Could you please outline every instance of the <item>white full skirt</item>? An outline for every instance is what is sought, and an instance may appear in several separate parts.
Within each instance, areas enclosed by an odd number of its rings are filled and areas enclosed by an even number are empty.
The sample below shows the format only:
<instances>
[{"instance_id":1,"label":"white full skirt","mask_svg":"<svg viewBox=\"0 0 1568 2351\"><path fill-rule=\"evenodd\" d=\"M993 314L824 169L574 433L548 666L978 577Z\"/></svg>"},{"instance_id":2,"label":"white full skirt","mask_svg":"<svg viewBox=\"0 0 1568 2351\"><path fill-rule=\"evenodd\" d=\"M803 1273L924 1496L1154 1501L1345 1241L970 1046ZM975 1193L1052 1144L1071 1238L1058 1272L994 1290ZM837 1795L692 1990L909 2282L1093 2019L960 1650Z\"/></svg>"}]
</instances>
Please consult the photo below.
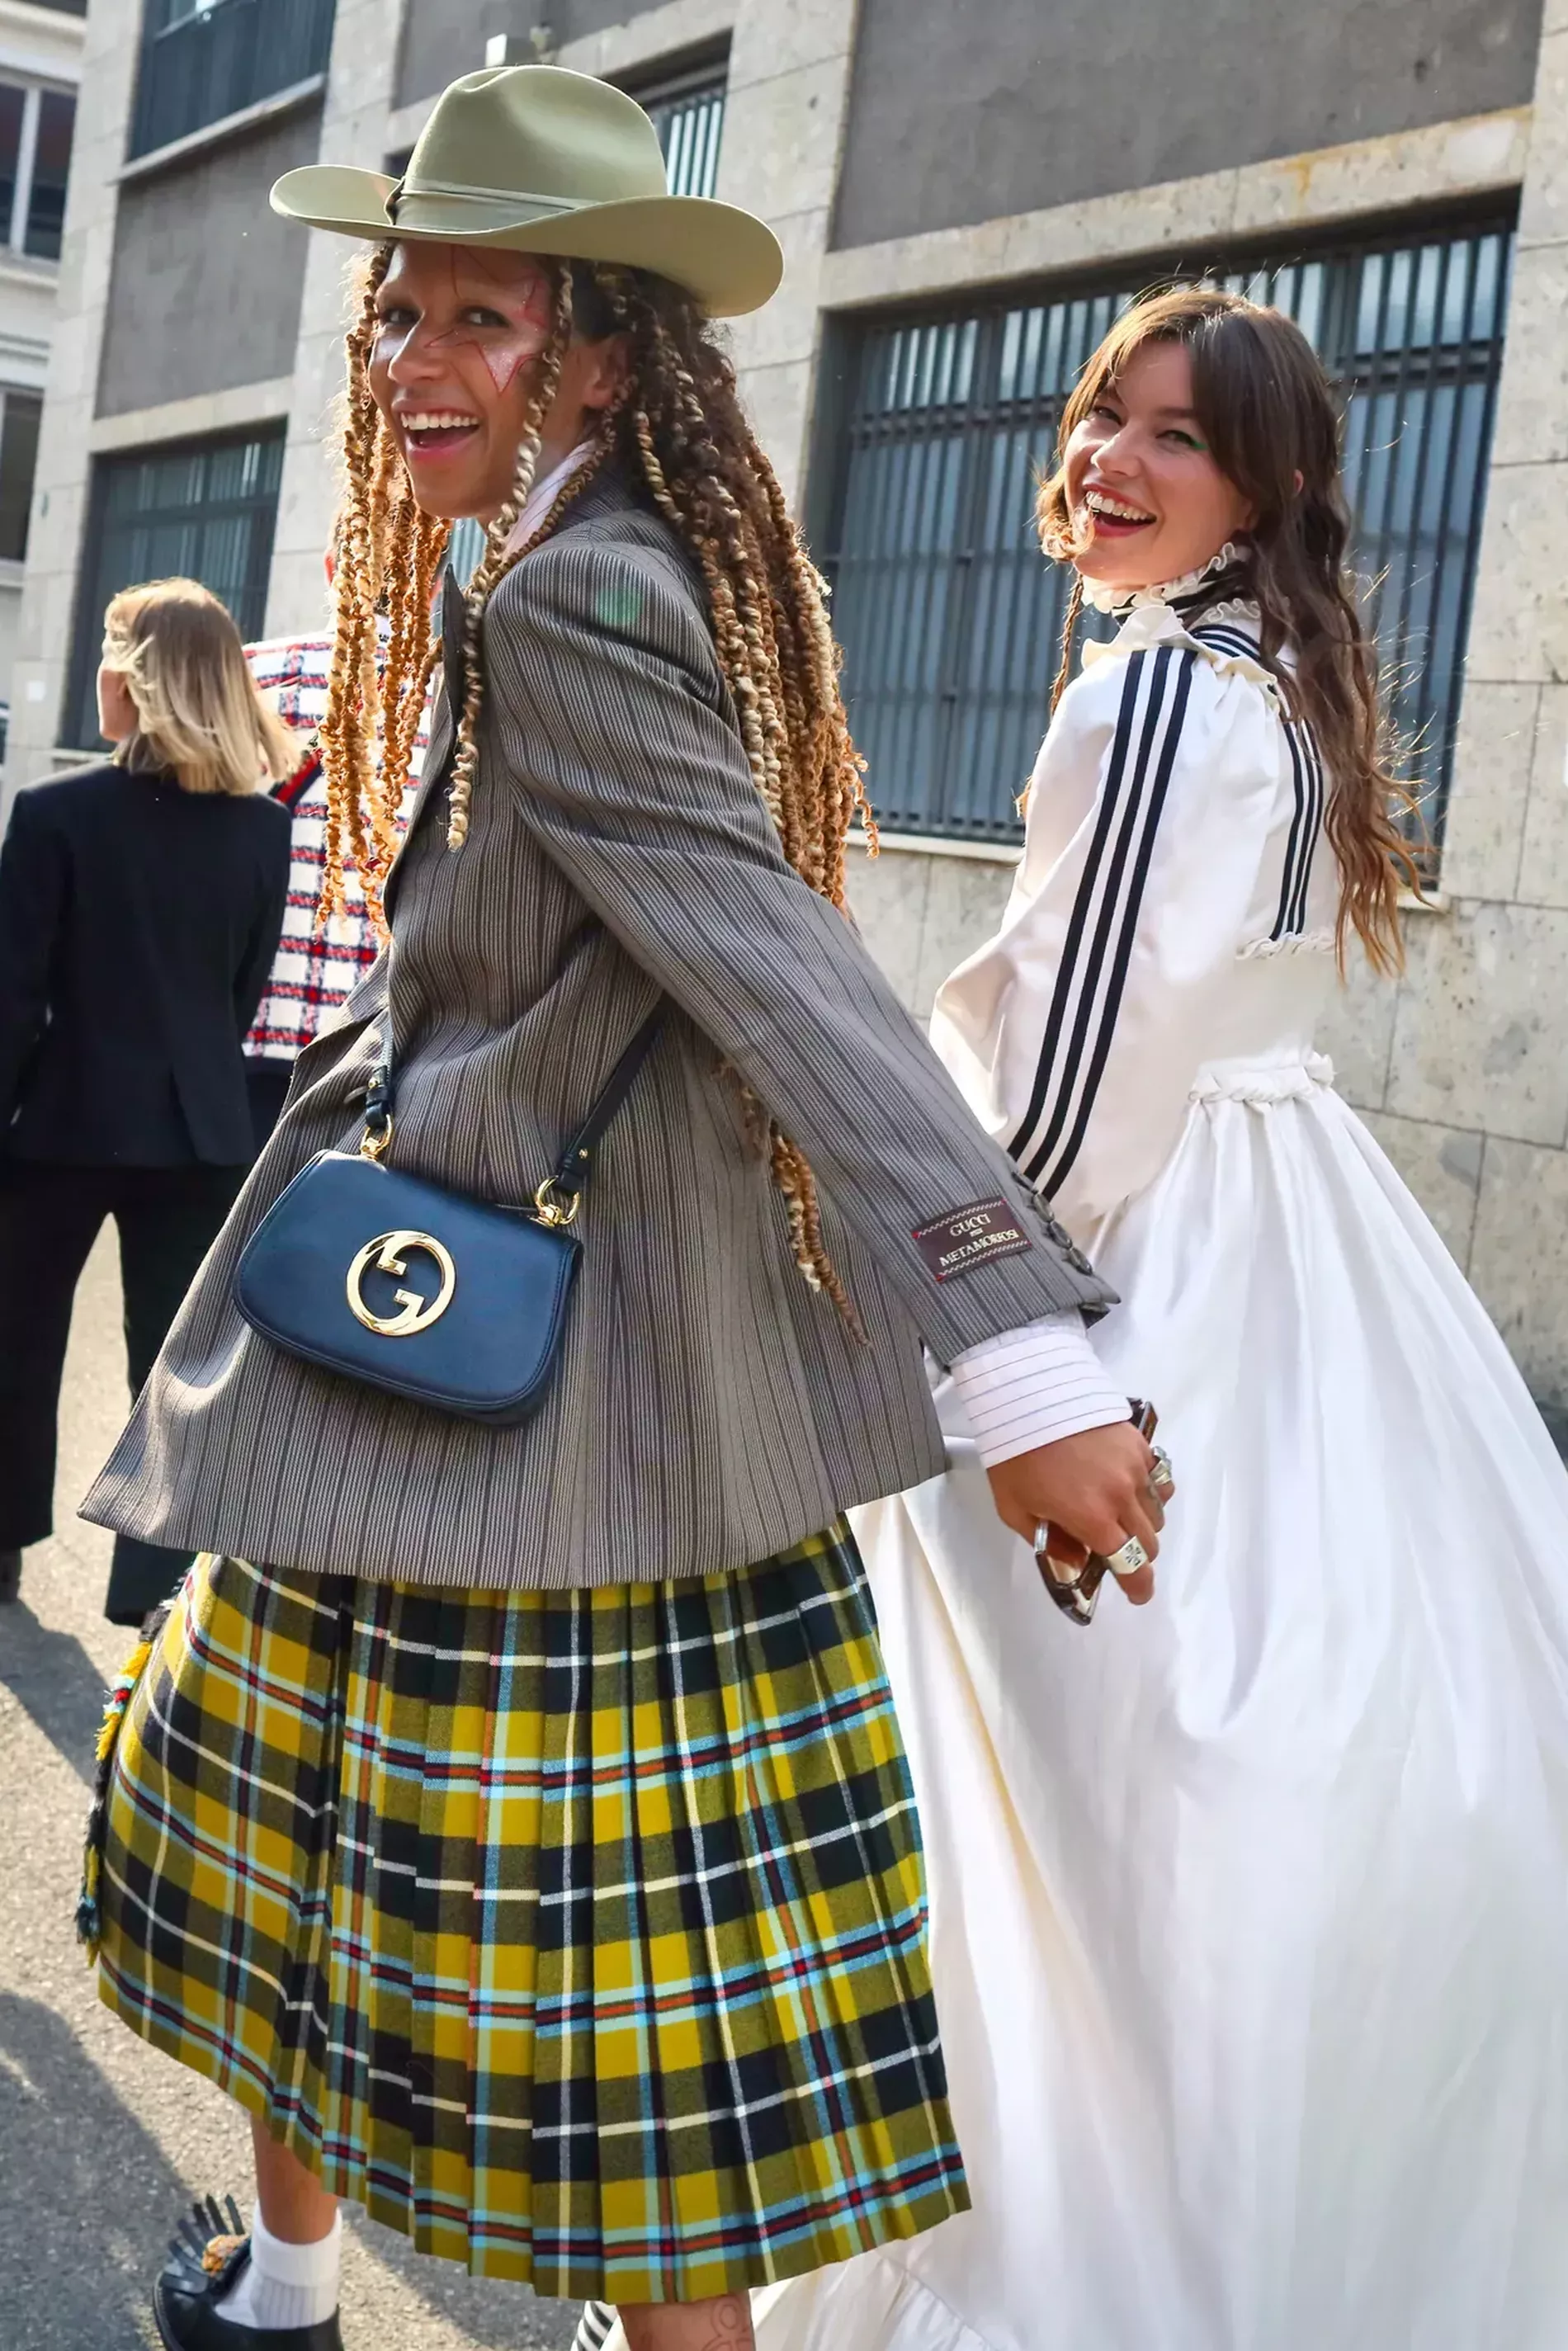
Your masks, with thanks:
<instances>
[{"instance_id":1,"label":"white full skirt","mask_svg":"<svg viewBox=\"0 0 1568 2351\"><path fill-rule=\"evenodd\" d=\"M1198 1104L1158 1183L1092 1241L1125 1304L1104 1327L1103 1356L1131 1392L1155 1397L1180 1483L1152 1606L1134 1612L1111 1590L1088 1630L1057 1616L961 1443L950 1475L857 1515L920 1799L930 1877L934 1969L951 2087L976 2209L926 2236L757 2297L758 2351L1565 2351L1568 2317L1568 1481L1505 1350L1430 1228L1354 1115L1305 1075L1294 1099Z\"/></svg>"}]
</instances>

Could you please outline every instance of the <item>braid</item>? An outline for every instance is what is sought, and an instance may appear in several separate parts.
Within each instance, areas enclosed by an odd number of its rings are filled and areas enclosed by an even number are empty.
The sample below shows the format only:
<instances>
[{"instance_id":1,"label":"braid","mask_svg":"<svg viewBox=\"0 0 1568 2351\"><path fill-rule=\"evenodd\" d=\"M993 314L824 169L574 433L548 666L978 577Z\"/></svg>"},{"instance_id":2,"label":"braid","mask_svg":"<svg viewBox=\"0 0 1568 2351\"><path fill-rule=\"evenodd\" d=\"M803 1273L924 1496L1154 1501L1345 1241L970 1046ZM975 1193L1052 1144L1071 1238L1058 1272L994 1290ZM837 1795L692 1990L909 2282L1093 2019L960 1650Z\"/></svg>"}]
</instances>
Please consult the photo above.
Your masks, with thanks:
<instances>
[{"instance_id":1,"label":"braid","mask_svg":"<svg viewBox=\"0 0 1568 2351\"><path fill-rule=\"evenodd\" d=\"M1059 666L1053 682L1050 707L1053 716L1070 682L1074 638L1084 599L1084 585L1082 574L1074 569L1071 590L1066 604L1062 629Z\"/></svg>"},{"instance_id":2,"label":"braid","mask_svg":"<svg viewBox=\"0 0 1568 2351\"><path fill-rule=\"evenodd\" d=\"M350 860L357 869L371 918L384 935L382 888L397 846L397 819L436 653L431 643L430 604L450 525L416 507L396 444L371 396L367 368L376 329L375 299L392 256L391 244L375 248L359 274L359 309L346 339L347 381L341 456L342 498L336 538L335 622L326 712L319 730L328 803L320 919L346 910L345 871ZM383 665L381 638L382 603L391 624Z\"/></svg>"},{"instance_id":3,"label":"braid","mask_svg":"<svg viewBox=\"0 0 1568 2351\"><path fill-rule=\"evenodd\" d=\"M571 269L564 261L558 265L559 277L550 340L540 360L536 385L527 410L510 494L487 528L483 554L467 592L465 628L465 701L457 724L456 749L449 794L448 848L460 851L467 836L472 792L479 758L477 728L483 700L482 643L484 612L491 593L517 558L507 546L535 481L544 423L555 398L571 329Z\"/></svg>"},{"instance_id":4,"label":"braid","mask_svg":"<svg viewBox=\"0 0 1568 2351\"><path fill-rule=\"evenodd\" d=\"M845 913L845 836L858 815L874 852L875 828L863 787L863 765L850 738L839 688L840 657L827 620L825 586L809 559L770 465L746 423L727 355L706 335L692 303L674 287L619 268L594 271L593 287L612 324L629 338L631 385L622 433L624 454L701 569L721 669L733 698L747 762L789 862L814 891ZM816 1181L803 1155L747 1096L747 1121L758 1129L785 1204L794 1256L807 1281L831 1297L850 1328L860 1335L859 1319L825 1246Z\"/></svg>"}]
</instances>

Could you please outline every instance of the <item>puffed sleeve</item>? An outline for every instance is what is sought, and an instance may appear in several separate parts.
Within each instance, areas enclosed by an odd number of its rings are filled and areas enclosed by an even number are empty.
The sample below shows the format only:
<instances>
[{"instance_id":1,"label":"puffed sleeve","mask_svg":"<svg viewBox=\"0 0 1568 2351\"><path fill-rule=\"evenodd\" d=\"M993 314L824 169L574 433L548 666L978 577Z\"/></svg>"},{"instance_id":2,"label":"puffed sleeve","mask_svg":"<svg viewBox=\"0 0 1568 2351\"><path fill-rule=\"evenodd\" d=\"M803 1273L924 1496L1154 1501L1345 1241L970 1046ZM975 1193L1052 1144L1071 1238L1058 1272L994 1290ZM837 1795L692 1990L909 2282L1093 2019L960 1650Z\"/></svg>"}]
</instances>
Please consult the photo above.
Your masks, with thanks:
<instances>
[{"instance_id":1,"label":"puffed sleeve","mask_svg":"<svg viewBox=\"0 0 1568 2351\"><path fill-rule=\"evenodd\" d=\"M1215 1014L1250 920L1280 789L1283 738L1270 685L1252 664L1228 667L1180 640L1108 651L1075 681L1059 706L1032 781L1023 861L998 934L949 978L936 1000L931 1037L982 1122L1072 1229L1084 1231L1155 1177L1179 1134L1198 1067L1214 1050Z\"/></svg>"}]
</instances>

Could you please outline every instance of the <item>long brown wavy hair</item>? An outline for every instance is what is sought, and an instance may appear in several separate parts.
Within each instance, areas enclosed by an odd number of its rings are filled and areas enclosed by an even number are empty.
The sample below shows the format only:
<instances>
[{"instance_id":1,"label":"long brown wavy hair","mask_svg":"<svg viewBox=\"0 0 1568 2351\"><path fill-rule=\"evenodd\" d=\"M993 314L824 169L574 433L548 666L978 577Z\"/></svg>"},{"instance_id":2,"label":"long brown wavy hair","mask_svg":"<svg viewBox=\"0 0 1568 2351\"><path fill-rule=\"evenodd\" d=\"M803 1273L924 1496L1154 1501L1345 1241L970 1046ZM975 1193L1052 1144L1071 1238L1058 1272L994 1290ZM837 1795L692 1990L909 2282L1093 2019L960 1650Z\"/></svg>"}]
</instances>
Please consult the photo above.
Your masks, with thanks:
<instances>
[{"instance_id":1,"label":"long brown wavy hair","mask_svg":"<svg viewBox=\"0 0 1568 2351\"><path fill-rule=\"evenodd\" d=\"M1396 906L1401 887L1420 888L1417 862L1392 812L1415 801L1394 774L1377 694L1375 657L1346 567L1351 528L1341 473L1339 417L1330 384L1308 340L1284 313L1216 288L1193 286L1148 297L1127 310L1089 360L1065 405L1059 429L1057 470L1040 487L1036 514L1046 553L1070 562L1083 545L1067 496L1065 456L1071 435L1142 347L1155 341L1181 342L1190 353L1195 413L1218 465L1254 509L1243 549L1244 588L1230 574L1219 594L1245 593L1260 608L1262 660L1274 672L1291 715L1312 728L1331 782L1325 825L1342 878L1336 946L1342 961L1353 928L1376 970L1389 975L1404 964ZM1056 695L1064 687L1082 590L1079 580L1070 599ZM1279 661L1288 645L1294 665Z\"/></svg>"},{"instance_id":2,"label":"long brown wavy hair","mask_svg":"<svg viewBox=\"0 0 1568 2351\"><path fill-rule=\"evenodd\" d=\"M688 296L664 280L632 270L556 261L553 334L538 363L509 498L491 522L466 598L466 697L458 717L447 822L450 849L463 848L478 768L485 609L505 572L545 538L600 468L614 464L644 487L701 569L720 665L734 700L750 770L791 864L806 883L843 913L846 835L858 814L873 849L876 835L839 690L840 656L828 622L824 590L738 401L732 365ZM335 646L321 737L329 806L322 906L341 904L344 856L351 852L377 921L416 733L438 654L431 605L451 526L418 507L400 451L371 393L368 368L376 326L375 298L392 256L392 244L376 247L361 267L358 310L349 332L342 501L337 536ZM536 477L542 433L572 334L592 340L622 333L629 351L624 395L604 418L594 447L523 549L507 544ZM829 1293L852 1330L859 1321L823 1242L815 1180L803 1155L747 1094L747 1112L786 1204L795 1257L809 1283Z\"/></svg>"}]
</instances>

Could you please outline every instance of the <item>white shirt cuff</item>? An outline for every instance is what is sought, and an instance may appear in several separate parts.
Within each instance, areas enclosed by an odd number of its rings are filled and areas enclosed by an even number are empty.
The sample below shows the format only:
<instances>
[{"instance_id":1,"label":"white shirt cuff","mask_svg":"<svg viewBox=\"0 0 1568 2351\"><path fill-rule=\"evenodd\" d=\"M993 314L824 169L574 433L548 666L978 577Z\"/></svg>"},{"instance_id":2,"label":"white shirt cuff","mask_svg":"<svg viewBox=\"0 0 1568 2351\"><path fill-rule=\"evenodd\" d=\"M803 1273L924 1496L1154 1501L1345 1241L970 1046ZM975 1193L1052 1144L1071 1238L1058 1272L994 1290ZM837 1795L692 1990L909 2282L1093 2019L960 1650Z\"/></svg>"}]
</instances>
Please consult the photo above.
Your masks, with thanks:
<instances>
[{"instance_id":1,"label":"white shirt cuff","mask_svg":"<svg viewBox=\"0 0 1568 2351\"><path fill-rule=\"evenodd\" d=\"M1054 1315L993 1338L956 1356L950 1369L983 1466L988 1468L1025 1452L1085 1431L1128 1419L1130 1401L1107 1377L1090 1342L1081 1314L1074 1311Z\"/></svg>"}]
</instances>

